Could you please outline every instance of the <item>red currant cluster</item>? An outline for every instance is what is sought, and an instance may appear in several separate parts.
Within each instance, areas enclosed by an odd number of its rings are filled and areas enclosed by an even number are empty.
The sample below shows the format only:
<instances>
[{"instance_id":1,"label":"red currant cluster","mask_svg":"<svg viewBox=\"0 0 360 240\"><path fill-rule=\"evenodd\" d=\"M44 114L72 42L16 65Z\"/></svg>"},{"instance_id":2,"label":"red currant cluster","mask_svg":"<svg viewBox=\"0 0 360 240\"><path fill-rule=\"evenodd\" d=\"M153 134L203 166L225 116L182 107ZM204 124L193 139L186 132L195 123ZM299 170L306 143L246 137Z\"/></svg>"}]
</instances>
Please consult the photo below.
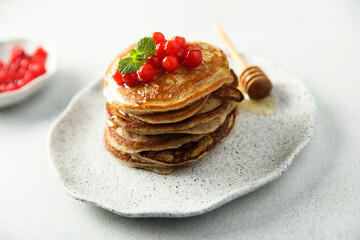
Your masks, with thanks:
<instances>
[{"instance_id":1,"label":"red currant cluster","mask_svg":"<svg viewBox=\"0 0 360 240\"><path fill-rule=\"evenodd\" d=\"M45 61L47 56L47 52L43 48L39 47L36 50L33 55L27 55L22 47L18 46L13 46L11 50L10 58L8 64L0 60L0 93L3 92L12 91L20 88L34 79L39 76L46 72Z\"/></svg>"},{"instance_id":2,"label":"red currant cluster","mask_svg":"<svg viewBox=\"0 0 360 240\"><path fill-rule=\"evenodd\" d=\"M139 78L144 82L151 81L157 74L157 70L164 68L166 71L171 72L175 71L180 63L184 63L184 65L190 68L194 68L199 66L202 61L202 52L191 45L186 44L186 41L184 37L175 36L170 40L166 40L163 34L159 32L155 32L151 35L156 44L156 53L152 55L147 58L146 62L137 72L123 75L117 70L115 74L114 73L113 78L120 86L123 82L130 87L137 85L140 81L139 82Z\"/></svg>"}]
</instances>

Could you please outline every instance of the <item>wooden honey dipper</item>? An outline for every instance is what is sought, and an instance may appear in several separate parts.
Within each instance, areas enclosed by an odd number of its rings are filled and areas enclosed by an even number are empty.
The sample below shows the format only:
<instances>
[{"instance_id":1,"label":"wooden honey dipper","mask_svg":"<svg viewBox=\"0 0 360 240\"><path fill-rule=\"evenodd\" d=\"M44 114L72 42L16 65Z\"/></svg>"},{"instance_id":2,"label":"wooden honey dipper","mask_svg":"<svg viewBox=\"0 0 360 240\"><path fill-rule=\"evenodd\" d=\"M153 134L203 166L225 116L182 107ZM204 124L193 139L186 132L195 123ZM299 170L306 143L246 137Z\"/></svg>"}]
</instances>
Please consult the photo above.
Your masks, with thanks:
<instances>
[{"instance_id":1,"label":"wooden honey dipper","mask_svg":"<svg viewBox=\"0 0 360 240\"><path fill-rule=\"evenodd\" d=\"M239 82L243 89L248 95L252 99L261 99L269 95L272 88L272 85L269 79L261 69L257 66L248 66L245 62L243 58L236 50L234 46L229 39L221 27L216 21L213 25L216 31L224 41L232 58L235 59L241 68L242 72L239 77Z\"/></svg>"}]
</instances>

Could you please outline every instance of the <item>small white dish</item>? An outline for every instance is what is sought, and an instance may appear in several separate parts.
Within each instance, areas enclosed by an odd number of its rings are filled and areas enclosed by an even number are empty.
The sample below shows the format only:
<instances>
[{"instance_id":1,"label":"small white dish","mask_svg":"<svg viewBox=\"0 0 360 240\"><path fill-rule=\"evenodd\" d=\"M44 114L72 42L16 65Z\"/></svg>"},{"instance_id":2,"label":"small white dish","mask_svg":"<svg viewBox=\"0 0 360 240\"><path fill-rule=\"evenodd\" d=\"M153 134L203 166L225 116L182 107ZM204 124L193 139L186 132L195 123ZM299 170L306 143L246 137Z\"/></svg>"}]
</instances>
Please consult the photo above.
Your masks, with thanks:
<instances>
[{"instance_id":1,"label":"small white dish","mask_svg":"<svg viewBox=\"0 0 360 240\"><path fill-rule=\"evenodd\" d=\"M117 214L129 217L185 217L198 215L208 212L252 191L274 180L284 173L300 150L309 142L314 127L315 103L311 94L301 82L280 68L266 61L258 59L252 61L251 57L247 62L254 63L262 67L273 83L273 95L277 104L277 110L275 114L267 116L263 116L246 113L240 114L235 127L228 137L212 151L193 165L178 169L169 175L160 175L141 169L131 168L105 150L103 146L103 133L105 125L105 100L102 93L103 79L98 80L86 87L78 93L52 127L49 138L49 158L65 190L74 198L104 208Z\"/></svg>"},{"instance_id":2,"label":"small white dish","mask_svg":"<svg viewBox=\"0 0 360 240\"><path fill-rule=\"evenodd\" d=\"M0 108L12 105L17 103L25 99L35 93L46 85L49 81L56 71L57 65L57 60L58 56L56 47L51 43L46 41L26 39L13 39L11 40L0 40L0 60L7 62L11 49L15 45L19 45L24 49L26 53L31 54L34 52L37 47L41 46L46 50L48 54L45 65L46 67L46 73L40 76L29 82L29 83L18 89L13 91L0 93Z\"/></svg>"}]
</instances>

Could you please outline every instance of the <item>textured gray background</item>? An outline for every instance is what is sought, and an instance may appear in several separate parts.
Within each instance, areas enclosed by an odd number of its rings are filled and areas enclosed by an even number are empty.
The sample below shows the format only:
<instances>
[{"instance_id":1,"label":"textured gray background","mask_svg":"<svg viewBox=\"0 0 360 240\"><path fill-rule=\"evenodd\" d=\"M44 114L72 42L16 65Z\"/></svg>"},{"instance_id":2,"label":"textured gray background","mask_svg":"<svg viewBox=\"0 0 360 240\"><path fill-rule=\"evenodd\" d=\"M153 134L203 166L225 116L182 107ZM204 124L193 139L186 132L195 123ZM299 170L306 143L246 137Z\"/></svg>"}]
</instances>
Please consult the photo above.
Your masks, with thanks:
<instances>
[{"instance_id":1,"label":"textured gray background","mask_svg":"<svg viewBox=\"0 0 360 240\"><path fill-rule=\"evenodd\" d=\"M0 110L0 239L187 239L207 239L211 237L217 239L360 239L360 113L359 91L360 87L360 1L181 1L173 3L166 1L105 1L96 3L91 1L34 1L0 0L0 38L24 36L53 40L58 46L60 55L58 72L52 82L37 95L18 105ZM137 39L156 30L163 31L167 36L182 35L194 40L204 40L222 47L222 43L209 24L215 19L219 20L240 51L273 60L304 81L314 95L318 106L315 131L312 141L296 159L288 171L276 181L211 213L198 217L182 219L131 219L120 217L98 208L73 200L61 187L47 159L46 146L49 127L77 91L103 73L107 65L117 52Z\"/></svg>"}]
</instances>

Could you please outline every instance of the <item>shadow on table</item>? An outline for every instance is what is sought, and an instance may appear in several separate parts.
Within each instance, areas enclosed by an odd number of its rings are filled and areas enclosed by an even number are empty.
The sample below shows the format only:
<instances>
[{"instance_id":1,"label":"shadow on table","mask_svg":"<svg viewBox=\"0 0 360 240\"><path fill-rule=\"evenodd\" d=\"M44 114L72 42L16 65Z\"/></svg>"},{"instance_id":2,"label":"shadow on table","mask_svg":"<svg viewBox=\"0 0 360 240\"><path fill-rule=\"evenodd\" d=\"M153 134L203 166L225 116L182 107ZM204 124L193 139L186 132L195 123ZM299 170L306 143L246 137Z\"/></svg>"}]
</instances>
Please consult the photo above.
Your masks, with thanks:
<instances>
[{"instance_id":1,"label":"shadow on table","mask_svg":"<svg viewBox=\"0 0 360 240\"><path fill-rule=\"evenodd\" d=\"M246 195L204 215L186 218L127 218L116 215L108 211L89 205L89 211L93 213L99 224L107 224L114 233L124 234L124 229L135 237L145 237L156 238L154 234L165 237L163 234L179 237L191 236L191 239L225 237L237 238L240 234L259 234L263 231L269 230L274 226L280 227L279 224L283 223L286 218L288 226L282 226L286 229L289 225L294 230L298 221L306 225L307 220L302 211L314 211L314 205L309 204L325 183L327 176L338 162L337 154L339 150L335 147L331 148L327 146L337 146L333 142L341 138L341 134L335 122L336 114L326 111L327 106L319 106L318 109L313 137L309 144L296 158L286 173L274 182L268 184L252 193ZM330 159L326 157L334 156Z\"/></svg>"},{"instance_id":2,"label":"shadow on table","mask_svg":"<svg viewBox=\"0 0 360 240\"><path fill-rule=\"evenodd\" d=\"M33 95L23 101L11 106L0 109L1 120L7 122L5 123L11 125L24 124L30 124L45 120L48 120L57 116L61 113L75 94L81 87L78 80L79 78L76 73L63 71L58 71L55 75L45 87Z\"/></svg>"}]
</instances>

